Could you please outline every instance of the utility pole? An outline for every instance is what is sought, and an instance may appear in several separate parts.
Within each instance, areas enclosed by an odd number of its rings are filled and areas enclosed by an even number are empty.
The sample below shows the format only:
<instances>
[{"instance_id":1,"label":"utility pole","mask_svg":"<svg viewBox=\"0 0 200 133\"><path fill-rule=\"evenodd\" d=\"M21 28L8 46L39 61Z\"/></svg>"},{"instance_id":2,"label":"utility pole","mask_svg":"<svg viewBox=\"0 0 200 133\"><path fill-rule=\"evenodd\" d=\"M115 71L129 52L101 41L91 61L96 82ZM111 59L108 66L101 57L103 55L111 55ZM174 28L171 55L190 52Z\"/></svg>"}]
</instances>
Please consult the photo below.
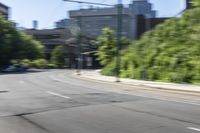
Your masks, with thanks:
<instances>
[{"instance_id":1,"label":"utility pole","mask_svg":"<svg viewBox=\"0 0 200 133\"><path fill-rule=\"evenodd\" d=\"M145 22L145 32L147 32L151 30L151 18L150 14L146 14L145 16L144 14ZM147 80L147 73L146 66L144 64L145 64L143 59L143 68L143 69L141 73L142 80Z\"/></svg>"},{"instance_id":2,"label":"utility pole","mask_svg":"<svg viewBox=\"0 0 200 133\"><path fill-rule=\"evenodd\" d=\"M116 48L117 46L116 51L116 82L120 82L120 72L121 64L120 66L121 62L121 46L122 30L122 19L123 7L122 0L118 0L117 11L117 44Z\"/></svg>"},{"instance_id":3,"label":"utility pole","mask_svg":"<svg viewBox=\"0 0 200 133\"><path fill-rule=\"evenodd\" d=\"M82 57L82 53L81 55L82 51L82 45L81 47L82 39L82 14L83 13L79 12L81 14L79 14L77 19L78 23L79 29L80 30L77 36L77 45L78 43L77 52L77 72L76 70L77 75L81 75L82 61L83 61ZM81 3L79 3L79 10L81 10Z\"/></svg>"}]
</instances>

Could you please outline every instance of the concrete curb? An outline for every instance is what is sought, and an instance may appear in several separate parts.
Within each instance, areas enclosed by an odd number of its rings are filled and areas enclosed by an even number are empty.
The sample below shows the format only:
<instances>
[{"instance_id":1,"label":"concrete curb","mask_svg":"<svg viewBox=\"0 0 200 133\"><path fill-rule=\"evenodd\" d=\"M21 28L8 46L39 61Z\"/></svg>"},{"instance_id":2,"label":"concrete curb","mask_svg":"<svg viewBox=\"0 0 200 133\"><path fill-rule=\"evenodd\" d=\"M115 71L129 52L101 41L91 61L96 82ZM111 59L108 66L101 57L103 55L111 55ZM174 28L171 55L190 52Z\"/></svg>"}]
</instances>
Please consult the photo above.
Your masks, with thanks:
<instances>
[{"instance_id":1,"label":"concrete curb","mask_svg":"<svg viewBox=\"0 0 200 133\"><path fill-rule=\"evenodd\" d=\"M139 84L138 82L137 84L135 83L128 83L124 81L123 80L125 79L122 79L122 81L117 83L113 80L107 80L103 78L106 77L107 77L111 79L111 78L115 78L113 77L98 75L97 75L98 77L102 76L101 78L103 79L97 78L96 77L94 73L90 75L82 73L80 76L76 76L82 79L86 79L100 82L107 83L124 85L133 86L148 87L154 89L170 91L179 92L183 92L196 93L200 94L200 86L188 85L186 85L185 86L189 86L187 87L190 88L190 89L181 89L181 84L184 87L184 84L165 83L160 83L158 84L162 84L162 86L156 85L148 85L147 82L149 81L142 81L138 80ZM151 82L151 81L148 83L153 83L157 84L158 82ZM133 80L135 81L133 82L137 82L138 81L137 80ZM175 87L171 87L173 84L174 86ZM179 88L176 88L176 84L177 86ZM164 86L165 84L166 86L166 87ZM170 87L169 86L166 85L170 85ZM192 87L194 88L192 89L191 89ZM132 79L127 79L130 80ZM145 83L142 83L143 82Z\"/></svg>"}]
</instances>

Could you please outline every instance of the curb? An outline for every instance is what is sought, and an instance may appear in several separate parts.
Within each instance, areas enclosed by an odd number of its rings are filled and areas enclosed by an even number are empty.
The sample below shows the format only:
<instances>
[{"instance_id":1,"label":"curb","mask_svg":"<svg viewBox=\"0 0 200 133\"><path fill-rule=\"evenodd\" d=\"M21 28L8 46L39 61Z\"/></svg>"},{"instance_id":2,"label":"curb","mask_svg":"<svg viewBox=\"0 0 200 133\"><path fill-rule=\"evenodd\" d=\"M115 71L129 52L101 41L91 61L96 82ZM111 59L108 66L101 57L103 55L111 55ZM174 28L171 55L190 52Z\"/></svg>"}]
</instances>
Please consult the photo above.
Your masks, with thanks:
<instances>
[{"instance_id":1,"label":"curb","mask_svg":"<svg viewBox=\"0 0 200 133\"><path fill-rule=\"evenodd\" d=\"M125 85L131 87L135 86L140 87L146 87L154 89L167 91L180 92L193 93L200 94L200 91L190 90L184 90L172 88L164 87L158 87L154 86L156 87L150 85L140 84L142 83L138 84L132 84L124 83L123 81L121 82L108 81L96 79L94 78L90 78L87 76L81 76L85 74L83 74L80 76L79 76L75 74L72 74L75 76L81 79L86 80L90 80L90 81L92 80L96 82L106 83L110 84L119 85Z\"/></svg>"}]
</instances>

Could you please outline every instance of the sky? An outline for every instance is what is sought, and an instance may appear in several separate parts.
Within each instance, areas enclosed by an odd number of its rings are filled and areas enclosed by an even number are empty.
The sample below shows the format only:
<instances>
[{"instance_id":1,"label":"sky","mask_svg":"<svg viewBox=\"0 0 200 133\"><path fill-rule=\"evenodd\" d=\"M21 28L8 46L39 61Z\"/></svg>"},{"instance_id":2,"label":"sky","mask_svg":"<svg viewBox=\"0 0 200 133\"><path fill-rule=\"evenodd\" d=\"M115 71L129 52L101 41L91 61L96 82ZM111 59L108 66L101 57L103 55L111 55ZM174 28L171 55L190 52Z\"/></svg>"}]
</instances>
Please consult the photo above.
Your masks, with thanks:
<instances>
[{"instance_id":1,"label":"sky","mask_svg":"<svg viewBox=\"0 0 200 133\"><path fill-rule=\"evenodd\" d=\"M68 17L67 11L79 9L80 5L75 3L64 2L63 0L0 0L1 3L5 4L11 8L10 13L11 11L10 19L20 24L18 26L22 27L31 28L32 26L32 21L34 20L38 20L40 29L49 28L53 28L54 26L54 22L59 21L57 20L63 19ZM157 13L158 17L168 17L176 15L178 13L185 8L185 0L149 0L153 5L153 9L158 11ZM112 4L116 4L118 0L79 0L82 1L97 2L101 3ZM132 3L132 0L123 0L123 3L128 5L128 4ZM82 8L86 8L90 6L88 5L83 5L85 4L81 5Z\"/></svg>"}]
</instances>

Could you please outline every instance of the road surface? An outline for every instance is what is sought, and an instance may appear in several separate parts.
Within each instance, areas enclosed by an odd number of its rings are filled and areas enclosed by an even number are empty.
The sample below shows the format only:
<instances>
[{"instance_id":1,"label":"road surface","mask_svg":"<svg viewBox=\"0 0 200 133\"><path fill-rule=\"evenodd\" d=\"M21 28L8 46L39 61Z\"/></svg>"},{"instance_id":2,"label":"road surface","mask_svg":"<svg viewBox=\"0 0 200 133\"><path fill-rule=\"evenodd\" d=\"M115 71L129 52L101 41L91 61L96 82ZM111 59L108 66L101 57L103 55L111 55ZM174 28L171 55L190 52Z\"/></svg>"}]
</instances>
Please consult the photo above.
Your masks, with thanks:
<instances>
[{"instance_id":1,"label":"road surface","mask_svg":"<svg viewBox=\"0 0 200 133\"><path fill-rule=\"evenodd\" d=\"M70 70L51 70L47 71L42 71L20 74L0 74L0 133L200 133L200 94L180 92L173 92L142 87L121 85L118 83L106 83L81 79L73 74L74 71Z\"/></svg>"}]
</instances>

